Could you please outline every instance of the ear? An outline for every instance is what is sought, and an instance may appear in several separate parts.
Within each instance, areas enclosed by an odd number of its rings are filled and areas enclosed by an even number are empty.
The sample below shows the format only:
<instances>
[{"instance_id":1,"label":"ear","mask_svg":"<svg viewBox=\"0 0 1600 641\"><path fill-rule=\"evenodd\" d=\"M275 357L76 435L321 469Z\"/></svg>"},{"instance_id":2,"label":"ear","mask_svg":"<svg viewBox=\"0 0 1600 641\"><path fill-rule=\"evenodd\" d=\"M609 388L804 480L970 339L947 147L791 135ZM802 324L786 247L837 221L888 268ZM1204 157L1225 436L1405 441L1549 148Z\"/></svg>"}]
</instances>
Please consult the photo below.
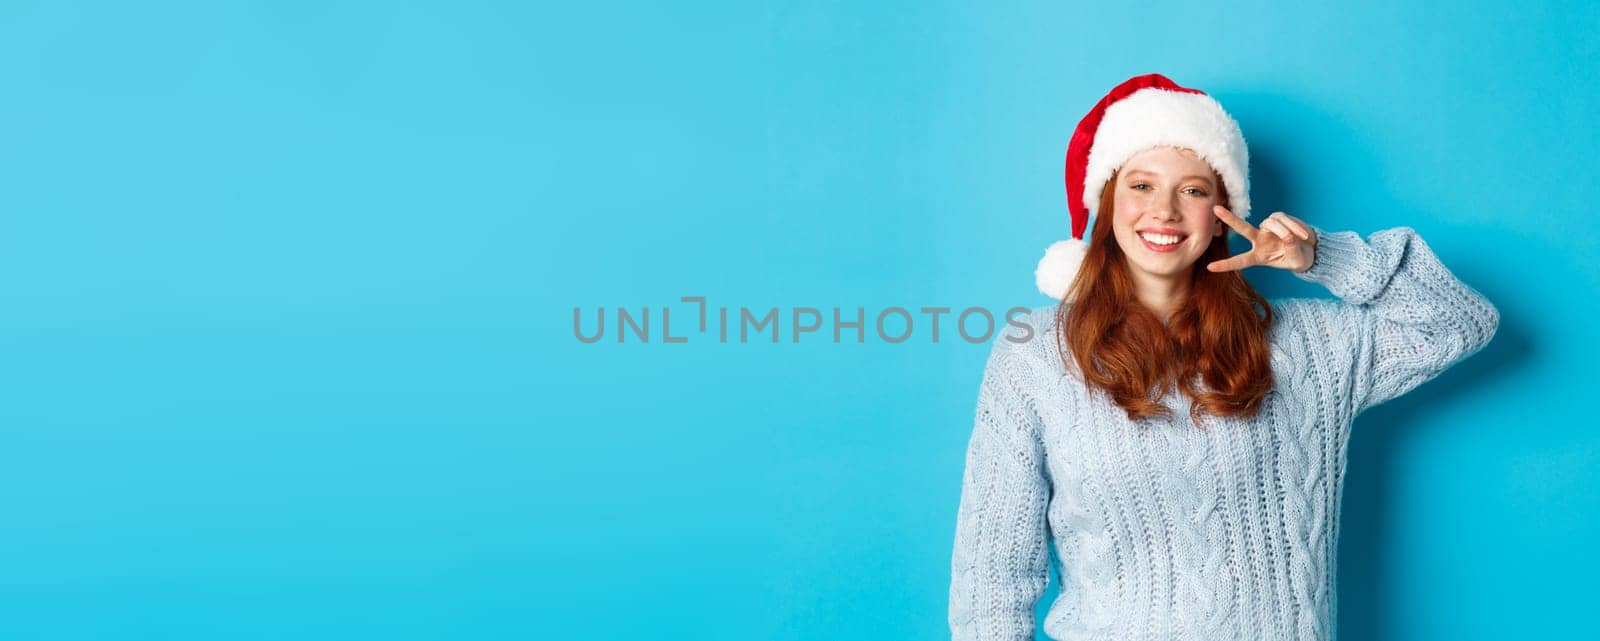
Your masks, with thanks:
<instances>
[{"instance_id":1,"label":"ear","mask_svg":"<svg viewBox=\"0 0 1600 641\"><path fill-rule=\"evenodd\" d=\"M1213 229L1211 234L1215 237L1222 237L1225 233L1225 227L1223 222L1217 218L1213 218L1212 223Z\"/></svg>"}]
</instances>

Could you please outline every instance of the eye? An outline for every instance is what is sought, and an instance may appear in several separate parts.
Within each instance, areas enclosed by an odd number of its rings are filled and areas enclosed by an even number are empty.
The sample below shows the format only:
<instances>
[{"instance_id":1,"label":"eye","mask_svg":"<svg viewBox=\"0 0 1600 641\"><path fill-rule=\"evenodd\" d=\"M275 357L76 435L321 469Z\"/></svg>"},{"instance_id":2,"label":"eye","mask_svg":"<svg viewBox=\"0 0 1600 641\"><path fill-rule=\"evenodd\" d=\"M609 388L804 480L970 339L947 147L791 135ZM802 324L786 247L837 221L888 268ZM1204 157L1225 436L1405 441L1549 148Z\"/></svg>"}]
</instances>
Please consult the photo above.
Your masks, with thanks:
<instances>
[{"instance_id":1,"label":"eye","mask_svg":"<svg viewBox=\"0 0 1600 641\"><path fill-rule=\"evenodd\" d=\"M1150 186L1145 183L1137 183L1130 185L1130 188L1138 190L1142 187L1148 188Z\"/></svg>"},{"instance_id":2,"label":"eye","mask_svg":"<svg viewBox=\"0 0 1600 641\"><path fill-rule=\"evenodd\" d=\"M1190 195L1198 196L1202 197L1207 195L1206 191L1200 188L1193 187L1186 190L1186 193L1190 193Z\"/></svg>"}]
</instances>

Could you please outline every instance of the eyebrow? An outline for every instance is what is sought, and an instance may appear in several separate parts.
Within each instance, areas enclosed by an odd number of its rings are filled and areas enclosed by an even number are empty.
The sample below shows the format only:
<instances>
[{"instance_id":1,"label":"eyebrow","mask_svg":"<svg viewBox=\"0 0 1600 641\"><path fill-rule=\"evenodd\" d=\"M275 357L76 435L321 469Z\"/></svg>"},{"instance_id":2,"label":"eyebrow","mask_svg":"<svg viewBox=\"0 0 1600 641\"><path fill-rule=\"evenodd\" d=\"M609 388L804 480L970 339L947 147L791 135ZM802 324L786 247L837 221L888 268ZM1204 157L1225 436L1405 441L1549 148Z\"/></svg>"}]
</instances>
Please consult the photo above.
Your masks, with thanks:
<instances>
[{"instance_id":1,"label":"eyebrow","mask_svg":"<svg viewBox=\"0 0 1600 641\"><path fill-rule=\"evenodd\" d=\"M1200 179L1210 183L1214 181L1209 177L1198 175L1189 175L1180 178L1179 180L1196 179ZM1154 173L1137 169L1129 170L1126 175L1131 176L1137 174L1154 176Z\"/></svg>"}]
</instances>

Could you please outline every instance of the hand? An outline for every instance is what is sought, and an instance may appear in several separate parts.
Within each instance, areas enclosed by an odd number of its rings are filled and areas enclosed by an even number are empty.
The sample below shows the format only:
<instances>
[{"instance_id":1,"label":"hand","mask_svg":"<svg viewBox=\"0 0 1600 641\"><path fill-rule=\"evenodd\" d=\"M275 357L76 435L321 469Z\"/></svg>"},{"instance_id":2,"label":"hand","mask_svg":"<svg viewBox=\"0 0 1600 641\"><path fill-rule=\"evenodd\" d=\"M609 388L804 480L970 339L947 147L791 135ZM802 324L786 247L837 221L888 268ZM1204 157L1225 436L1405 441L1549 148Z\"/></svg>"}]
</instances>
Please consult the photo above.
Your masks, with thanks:
<instances>
[{"instance_id":1,"label":"hand","mask_svg":"<svg viewBox=\"0 0 1600 641\"><path fill-rule=\"evenodd\" d=\"M1241 270L1247 267L1259 265L1303 272L1310 268L1315 258L1316 234L1310 227L1301 221L1282 212L1274 212L1264 219L1259 230L1221 206L1215 206L1214 211L1219 218L1252 243L1251 249L1245 253L1209 263L1207 269L1213 272Z\"/></svg>"}]
</instances>

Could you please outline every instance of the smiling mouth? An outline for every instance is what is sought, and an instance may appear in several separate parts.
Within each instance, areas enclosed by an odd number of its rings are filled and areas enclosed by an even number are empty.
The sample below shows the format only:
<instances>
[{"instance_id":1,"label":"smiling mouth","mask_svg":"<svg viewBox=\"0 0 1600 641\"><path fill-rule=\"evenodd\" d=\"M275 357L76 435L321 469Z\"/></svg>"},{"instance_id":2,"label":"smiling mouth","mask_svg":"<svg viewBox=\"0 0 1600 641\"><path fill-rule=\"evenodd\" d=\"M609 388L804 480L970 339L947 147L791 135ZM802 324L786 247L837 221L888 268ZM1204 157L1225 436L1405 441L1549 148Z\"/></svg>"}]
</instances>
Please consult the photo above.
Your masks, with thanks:
<instances>
[{"instance_id":1,"label":"smiling mouth","mask_svg":"<svg viewBox=\"0 0 1600 641\"><path fill-rule=\"evenodd\" d=\"M1148 243L1154 245L1162 247L1169 247L1174 246L1180 243L1184 240L1183 236L1172 235L1149 232L1138 232L1139 236Z\"/></svg>"}]
</instances>

